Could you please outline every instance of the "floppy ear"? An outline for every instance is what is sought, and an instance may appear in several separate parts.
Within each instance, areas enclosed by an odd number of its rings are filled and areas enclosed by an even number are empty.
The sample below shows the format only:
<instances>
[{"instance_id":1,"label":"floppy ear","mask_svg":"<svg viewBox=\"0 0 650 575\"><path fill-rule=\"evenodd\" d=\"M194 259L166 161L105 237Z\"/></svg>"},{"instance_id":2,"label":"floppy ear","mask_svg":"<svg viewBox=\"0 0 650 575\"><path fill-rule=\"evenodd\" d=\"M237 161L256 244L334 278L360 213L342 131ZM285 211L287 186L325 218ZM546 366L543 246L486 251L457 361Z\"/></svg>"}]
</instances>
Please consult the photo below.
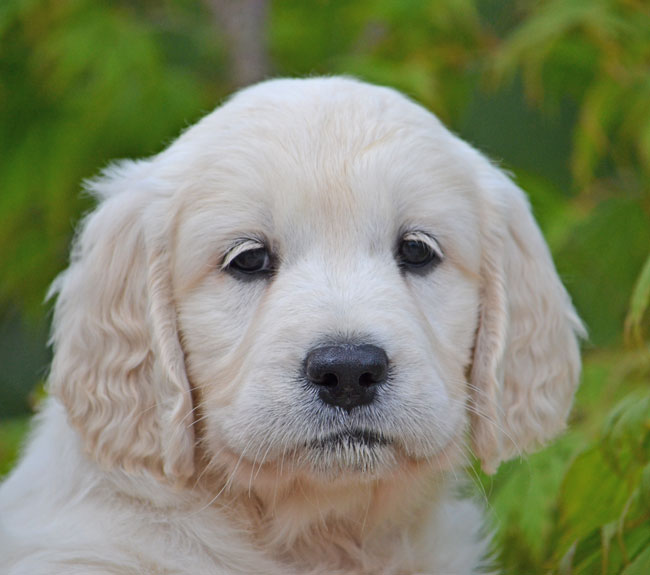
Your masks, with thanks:
<instances>
[{"instance_id":1,"label":"floppy ear","mask_svg":"<svg viewBox=\"0 0 650 575\"><path fill-rule=\"evenodd\" d=\"M484 193L483 220L483 254L481 274L481 307L471 375L471 414L473 447L486 472L493 473L501 461L535 447L562 430L569 412L580 372L580 360L577 336L584 336L584 329L556 272L547 246L532 216L524 193L496 168L488 166L478 185Z\"/></svg>"},{"instance_id":2,"label":"floppy ear","mask_svg":"<svg viewBox=\"0 0 650 575\"><path fill-rule=\"evenodd\" d=\"M73 247L70 266L52 285L51 294L58 294L54 315L52 340L54 355L49 383L50 390L66 407L69 419L81 434L88 453L105 467L117 466L130 471L145 469L179 484L193 474L193 442L191 396L176 327L176 319L169 274L167 237L168 224L154 212L161 202L147 178L148 164L130 162L110 169L89 187L102 203L85 220Z\"/></svg>"}]
</instances>

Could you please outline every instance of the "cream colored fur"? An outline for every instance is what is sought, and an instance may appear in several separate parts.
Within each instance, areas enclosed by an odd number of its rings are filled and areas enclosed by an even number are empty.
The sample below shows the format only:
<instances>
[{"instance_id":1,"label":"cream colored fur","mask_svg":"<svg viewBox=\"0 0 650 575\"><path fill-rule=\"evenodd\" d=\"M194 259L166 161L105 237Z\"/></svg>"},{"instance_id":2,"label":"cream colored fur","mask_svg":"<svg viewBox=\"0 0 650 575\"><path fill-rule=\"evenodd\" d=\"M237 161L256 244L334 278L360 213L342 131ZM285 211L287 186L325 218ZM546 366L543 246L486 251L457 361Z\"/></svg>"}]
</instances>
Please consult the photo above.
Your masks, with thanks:
<instances>
[{"instance_id":1,"label":"cream colored fur","mask_svg":"<svg viewBox=\"0 0 650 575\"><path fill-rule=\"evenodd\" d=\"M478 503L460 496L462 468L469 461L470 444L488 472L503 460L536 447L563 429L581 366L576 337L583 332L522 192L483 156L448 132L431 114L392 90L341 78L270 81L243 91L179 137L168 149L146 161L120 163L89 185L99 204L81 225L68 268L54 283L53 362L49 382L50 395L20 462L0 490L0 573L13 575L92 574L468 574L480 571L489 550ZM308 351L331 341L372 343L386 350L391 375L373 403L348 412L321 403L301 370ZM274 276L244 282L223 268L228 249L244 238L264 243L275 256ZM415 230L435 236L444 255L429 273L413 273L399 268L395 249L404 233ZM324 447L323 437L359 429L381 434L385 444Z\"/></svg>"}]
</instances>

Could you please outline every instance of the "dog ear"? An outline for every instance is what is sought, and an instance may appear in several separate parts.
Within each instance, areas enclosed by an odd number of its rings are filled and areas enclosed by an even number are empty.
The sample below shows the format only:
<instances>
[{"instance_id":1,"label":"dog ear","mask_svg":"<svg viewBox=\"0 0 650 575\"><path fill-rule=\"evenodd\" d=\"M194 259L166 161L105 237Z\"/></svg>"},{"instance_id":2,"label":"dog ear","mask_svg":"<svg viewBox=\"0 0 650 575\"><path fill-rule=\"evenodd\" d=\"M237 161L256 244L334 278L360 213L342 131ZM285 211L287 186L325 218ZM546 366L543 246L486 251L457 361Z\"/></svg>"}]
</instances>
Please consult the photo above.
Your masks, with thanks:
<instances>
[{"instance_id":1,"label":"dog ear","mask_svg":"<svg viewBox=\"0 0 650 575\"><path fill-rule=\"evenodd\" d=\"M501 461L535 447L562 430L569 412L580 372L578 336L584 336L584 329L556 272L549 250L533 218L524 193L496 168L489 165L481 176L480 189L484 191L483 222L483 252L481 278L481 307L471 375L471 414L473 447L486 472L493 473Z\"/></svg>"},{"instance_id":2,"label":"dog ear","mask_svg":"<svg viewBox=\"0 0 650 575\"><path fill-rule=\"evenodd\" d=\"M193 474L193 438L191 396L177 331L175 311L169 274L168 224L154 212L160 201L147 177L148 164L129 162L107 170L102 177L90 184L90 189L100 200L100 206L85 219L74 244L69 268L57 278L49 293L58 295L54 313L52 340L54 355L49 383L50 390L66 407L69 419L80 433L89 454L105 467L118 466L130 471L145 469L180 484Z\"/></svg>"}]
</instances>

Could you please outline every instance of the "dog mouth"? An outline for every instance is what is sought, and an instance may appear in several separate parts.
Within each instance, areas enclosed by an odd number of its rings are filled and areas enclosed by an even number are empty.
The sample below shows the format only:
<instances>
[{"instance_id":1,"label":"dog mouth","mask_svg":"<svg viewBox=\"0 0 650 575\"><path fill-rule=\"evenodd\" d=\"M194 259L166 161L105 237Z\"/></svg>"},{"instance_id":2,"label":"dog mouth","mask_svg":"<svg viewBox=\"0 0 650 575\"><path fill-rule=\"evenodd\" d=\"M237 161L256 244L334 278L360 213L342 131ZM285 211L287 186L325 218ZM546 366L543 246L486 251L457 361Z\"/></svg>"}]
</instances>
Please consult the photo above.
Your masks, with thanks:
<instances>
[{"instance_id":1,"label":"dog mouth","mask_svg":"<svg viewBox=\"0 0 650 575\"><path fill-rule=\"evenodd\" d=\"M371 448L389 445L390 441L380 433L371 430L363 429L353 429L350 430L332 433L320 438L311 441L307 446L313 449L325 449L355 447L362 447Z\"/></svg>"},{"instance_id":2,"label":"dog mouth","mask_svg":"<svg viewBox=\"0 0 650 575\"><path fill-rule=\"evenodd\" d=\"M394 466L396 462L394 451L388 438L380 433L375 431L364 429L350 429L350 430L335 432L310 441L306 443L306 461L311 469L319 475L333 478L351 474L371 478Z\"/></svg>"}]
</instances>

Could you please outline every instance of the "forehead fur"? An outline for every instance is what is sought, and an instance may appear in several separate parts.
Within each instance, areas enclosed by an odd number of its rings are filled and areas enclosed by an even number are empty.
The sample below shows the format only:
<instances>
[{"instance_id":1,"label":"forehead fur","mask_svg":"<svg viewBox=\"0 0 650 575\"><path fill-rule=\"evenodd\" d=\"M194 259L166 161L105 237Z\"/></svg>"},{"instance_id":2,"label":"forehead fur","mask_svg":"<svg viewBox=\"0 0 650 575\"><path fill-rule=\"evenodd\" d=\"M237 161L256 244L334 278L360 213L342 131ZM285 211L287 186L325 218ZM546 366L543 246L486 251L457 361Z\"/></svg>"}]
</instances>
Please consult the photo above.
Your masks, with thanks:
<instances>
[{"instance_id":1,"label":"forehead fur","mask_svg":"<svg viewBox=\"0 0 650 575\"><path fill-rule=\"evenodd\" d=\"M276 246L288 257L322 240L332 247L342 241L367 247L366 252L390 249L399 235L410 228L425 229L433 233L448 250L447 255L477 260L460 262L467 269L478 269L477 235L459 231L477 229L476 179L464 157L473 152L446 130L433 115L395 91L343 78L319 78L304 80L275 80L244 90L186 132L155 160L173 185L178 204L176 211L183 226L180 249L204 249L209 256L218 246L242 233L258 235L285 245Z\"/></svg>"},{"instance_id":2,"label":"forehead fur","mask_svg":"<svg viewBox=\"0 0 650 575\"><path fill-rule=\"evenodd\" d=\"M467 147L448 132L432 114L392 89L370 85L346 78L273 80L245 89L187 131L160 157L166 162L174 157L187 167L219 167L235 169L246 166L256 173L267 164L277 171L283 169L322 180L340 173L368 154L384 152L384 159L404 160L416 153L427 153L430 158L429 165L436 165L440 172L456 171L449 161L453 155L460 161ZM405 178L413 170L410 164L400 174ZM456 175L461 177L467 170L460 168ZM390 166L393 171L400 166L393 161Z\"/></svg>"}]
</instances>

